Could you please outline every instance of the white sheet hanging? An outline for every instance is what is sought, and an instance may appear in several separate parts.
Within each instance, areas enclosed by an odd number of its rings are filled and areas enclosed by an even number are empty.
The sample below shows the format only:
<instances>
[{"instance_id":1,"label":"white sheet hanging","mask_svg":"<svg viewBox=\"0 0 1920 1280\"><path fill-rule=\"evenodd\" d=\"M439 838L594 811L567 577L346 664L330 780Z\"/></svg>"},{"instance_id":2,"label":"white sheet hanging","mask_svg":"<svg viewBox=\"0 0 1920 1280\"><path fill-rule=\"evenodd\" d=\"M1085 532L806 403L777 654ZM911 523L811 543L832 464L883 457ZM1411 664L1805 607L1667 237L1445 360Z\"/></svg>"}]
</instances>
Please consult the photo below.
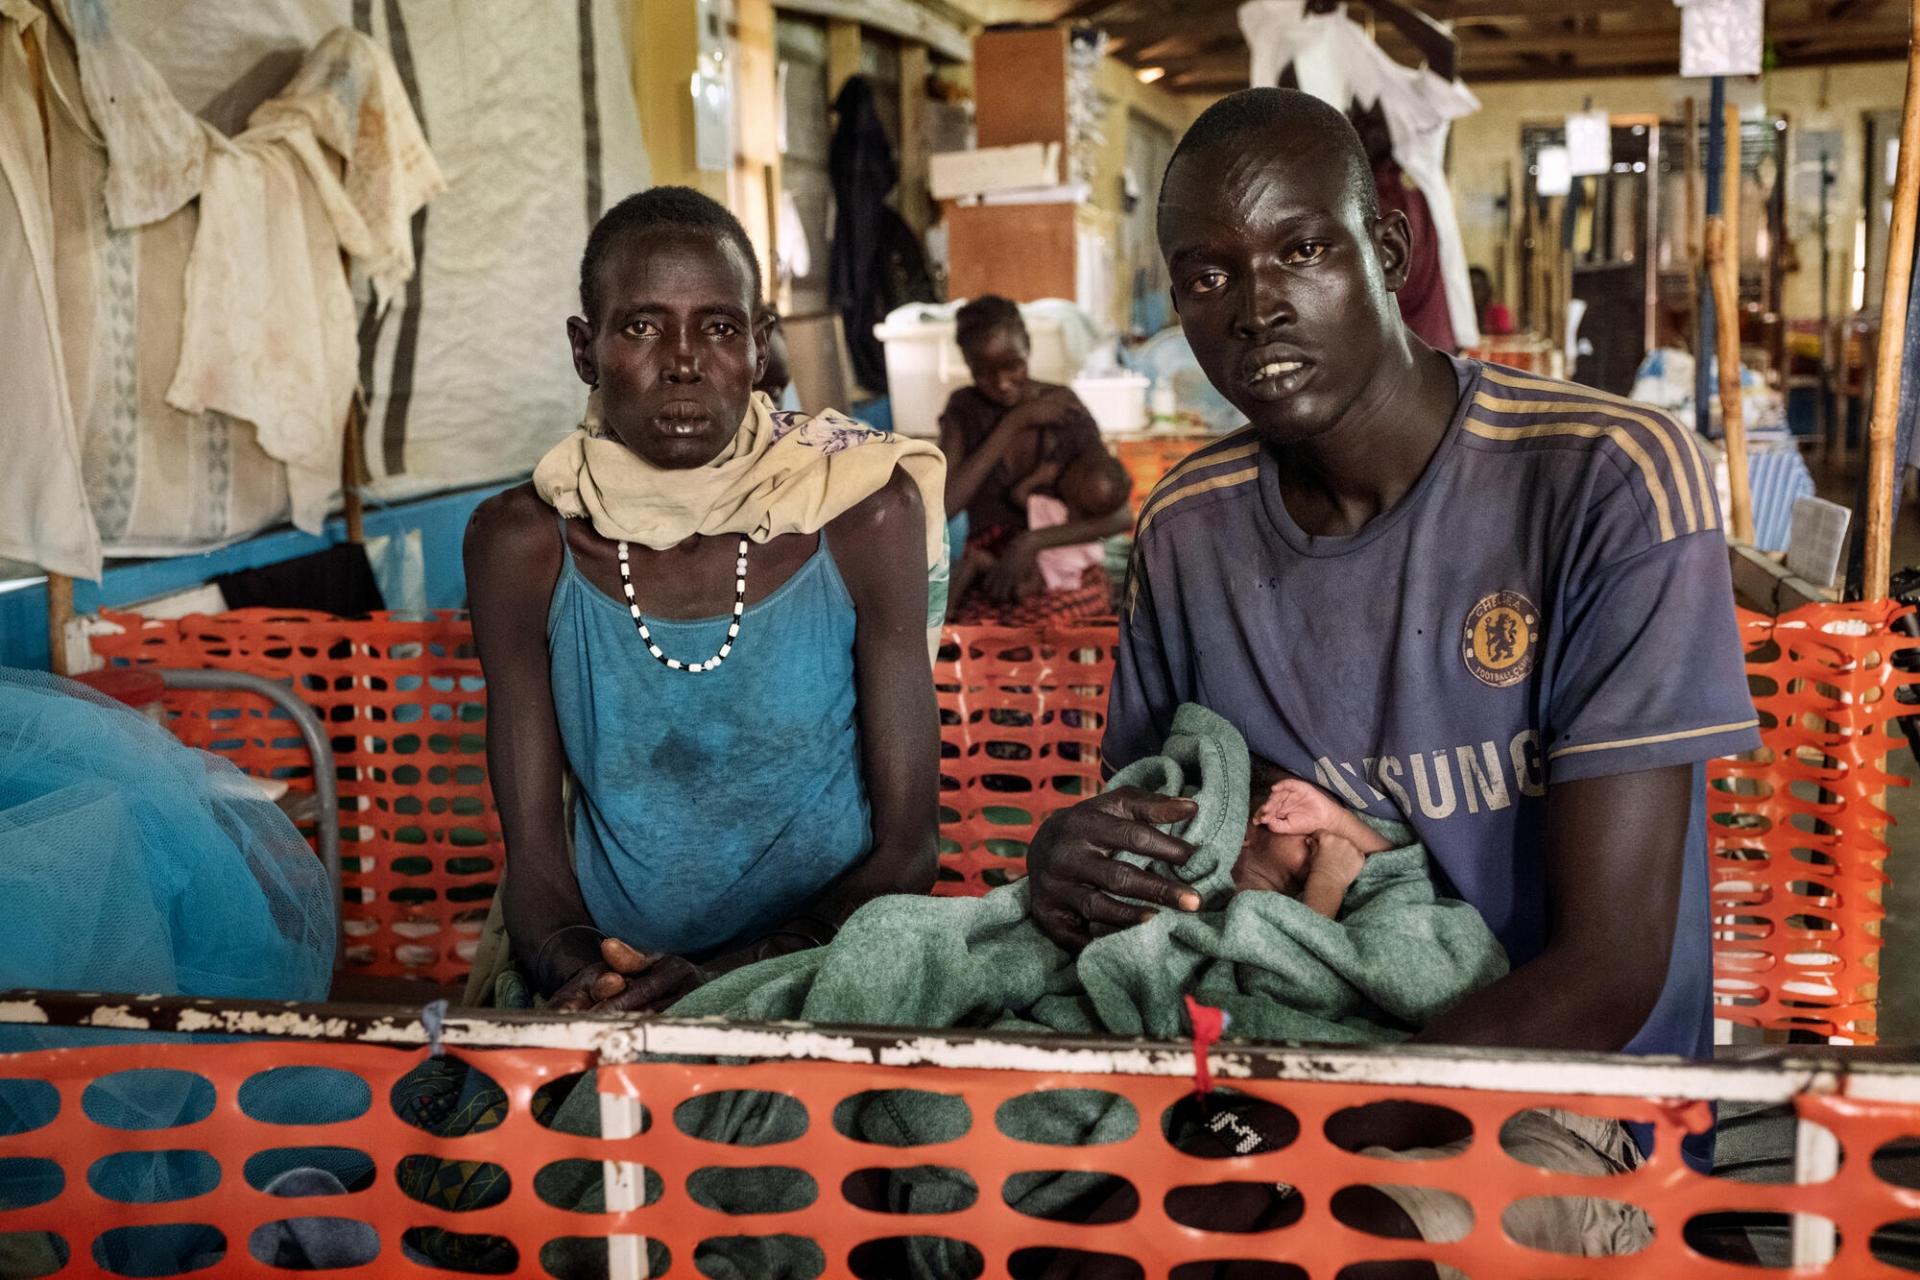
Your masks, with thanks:
<instances>
[{"instance_id":1,"label":"white sheet hanging","mask_svg":"<svg viewBox=\"0 0 1920 1280\"><path fill-rule=\"evenodd\" d=\"M415 270L408 220L446 184L425 142L390 57L366 36L338 27L316 46L286 88L254 111L246 131L229 142L213 133L201 196L200 224L187 274L186 315L180 362L166 399L184 412L215 410L255 423L262 448L286 462L296 527L318 532L340 484L343 425L358 382L358 350L352 293L339 259L344 251L368 274L380 309Z\"/></svg>"},{"instance_id":2,"label":"white sheet hanging","mask_svg":"<svg viewBox=\"0 0 1920 1280\"><path fill-rule=\"evenodd\" d=\"M6 458L0 469L0 556L22 560L68 576L97 579L102 568L99 538L86 498L80 453L80 439L62 360L47 157L23 36L37 25L36 40L45 41L46 16L25 0L0 0L0 277L14 286L0 293L0 345L7 362L5 422L0 427Z\"/></svg>"},{"instance_id":3,"label":"white sheet hanging","mask_svg":"<svg viewBox=\"0 0 1920 1280\"><path fill-rule=\"evenodd\" d=\"M1480 340L1465 251L1444 164L1446 141L1451 121L1478 111L1480 103L1459 79L1449 81L1427 68L1413 69L1394 62L1342 10L1320 15L1306 13L1306 0L1246 0L1237 13L1251 52L1251 84L1273 86L1290 64L1301 89L1345 111L1355 99L1367 107L1379 102L1387 123L1396 161L1426 198L1434 224L1450 318L1457 343L1470 347Z\"/></svg>"},{"instance_id":4,"label":"white sheet hanging","mask_svg":"<svg viewBox=\"0 0 1920 1280\"><path fill-rule=\"evenodd\" d=\"M179 361L165 400L187 415L217 412L254 424L261 449L286 464L294 524L317 533L339 487L343 423L359 377L353 297L339 258L344 251L367 273L379 306L415 271L408 219L445 186L388 53L366 36L338 27L316 44L286 87L251 113L247 130L231 140L185 112L154 68L111 30L102 0L60 0L70 18L85 101L107 149L106 207L116 232L157 222L197 197L200 218L187 268Z\"/></svg>"}]
</instances>

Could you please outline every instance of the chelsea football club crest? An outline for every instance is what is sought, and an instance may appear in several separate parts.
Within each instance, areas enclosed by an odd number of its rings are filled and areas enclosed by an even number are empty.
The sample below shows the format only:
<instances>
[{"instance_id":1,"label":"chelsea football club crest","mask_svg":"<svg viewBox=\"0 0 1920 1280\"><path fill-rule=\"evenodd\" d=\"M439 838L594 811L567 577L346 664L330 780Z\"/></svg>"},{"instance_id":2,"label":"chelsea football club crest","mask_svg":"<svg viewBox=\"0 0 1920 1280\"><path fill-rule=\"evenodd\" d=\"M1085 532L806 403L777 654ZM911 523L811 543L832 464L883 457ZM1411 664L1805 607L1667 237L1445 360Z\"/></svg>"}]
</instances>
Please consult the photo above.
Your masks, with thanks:
<instances>
[{"instance_id":1,"label":"chelsea football club crest","mask_svg":"<svg viewBox=\"0 0 1920 1280\"><path fill-rule=\"evenodd\" d=\"M1466 667L1481 682L1495 688L1506 688L1522 681L1534 670L1538 643L1539 613L1531 601L1518 592L1500 591L1483 596L1468 614L1461 646Z\"/></svg>"}]
</instances>

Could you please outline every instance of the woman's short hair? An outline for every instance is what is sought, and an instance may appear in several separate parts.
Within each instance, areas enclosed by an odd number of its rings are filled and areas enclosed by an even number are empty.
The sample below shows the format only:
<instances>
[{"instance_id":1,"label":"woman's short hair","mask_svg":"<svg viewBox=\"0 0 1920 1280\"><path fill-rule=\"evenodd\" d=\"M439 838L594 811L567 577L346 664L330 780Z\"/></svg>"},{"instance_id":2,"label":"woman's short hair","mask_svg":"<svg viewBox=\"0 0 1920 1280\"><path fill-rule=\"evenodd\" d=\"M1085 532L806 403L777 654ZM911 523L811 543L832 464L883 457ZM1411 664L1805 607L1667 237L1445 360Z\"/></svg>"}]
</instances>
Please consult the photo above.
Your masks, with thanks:
<instances>
[{"instance_id":1,"label":"woman's short hair","mask_svg":"<svg viewBox=\"0 0 1920 1280\"><path fill-rule=\"evenodd\" d=\"M656 186L626 197L603 214L589 234L580 267L580 294L584 315L597 323L600 296L598 275L601 263L613 243L627 234L668 228L710 233L717 243L733 243L749 268L756 299L760 285L760 267L752 242L740 221L727 208L700 192L684 186Z\"/></svg>"},{"instance_id":2,"label":"woman's short hair","mask_svg":"<svg viewBox=\"0 0 1920 1280\"><path fill-rule=\"evenodd\" d=\"M955 314L956 340L963 350L995 332L1004 332L1016 337L1023 343L1028 342L1028 334L1018 306L1004 296L988 294L978 297L961 306Z\"/></svg>"}]
</instances>

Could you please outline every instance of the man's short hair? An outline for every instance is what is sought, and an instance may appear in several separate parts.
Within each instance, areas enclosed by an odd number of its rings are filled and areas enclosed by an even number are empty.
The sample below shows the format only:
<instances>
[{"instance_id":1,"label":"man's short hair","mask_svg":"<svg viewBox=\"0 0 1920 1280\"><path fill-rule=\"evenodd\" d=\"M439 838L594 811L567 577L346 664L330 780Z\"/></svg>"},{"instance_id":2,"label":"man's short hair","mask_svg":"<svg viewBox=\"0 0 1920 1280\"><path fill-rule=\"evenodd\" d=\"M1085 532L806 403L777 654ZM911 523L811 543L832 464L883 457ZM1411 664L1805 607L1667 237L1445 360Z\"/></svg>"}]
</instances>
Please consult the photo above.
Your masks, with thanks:
<instances>
[{"instance_id":1,"label":"man's short hair","mask_svg":"<svg viewBox=\"0 0 1920 1280\"><path fill-rule=\"evenodd\" d=\"M1168 182L1183 156L1209 151L1227 143L1241 148L1302 130L1319 135L1334 147L1346 164L1349 188L1370 220L1380 217L1378 196L1364 144L1346 114L1320 99L1299 90L1276 88L1252 88L1231 94L1208 107L1190 126L1177 145L1164 173L1156 218L1164 215Z\"/></svg>"},{"instance_id":2,"label":"man's short hair","mask_svg":"<svg viewBox=\"0 0 1920 1280\"><path fill-rule=\"evenodd\" d=\"M611 245L626 234L670 228L709 233L717 243L730 242L736 246L751 273L751 285L757 298L760 282L760 267L752 242L740 221L725 207L704 194L684 186L656 186L626 197L603 214L589 234L580 267L580 294L583 311L588 321L596 321L601 300L598 277L600 266Z\"/></svg>"},{"instance_id":3,"label":"man's short hair","mask_svg":"<svg viewBox=\"0 0 1920 1280\"><path fill-rule=\"evenodd\" d=\"M973 343L997 331L1003 331L1018 337L1023 342L1029 341L1029 336L1017 304L1001 295L986 294L973 299L959 308L955 314L955 341L964 351Z\"/></svg>"}]
</instances>

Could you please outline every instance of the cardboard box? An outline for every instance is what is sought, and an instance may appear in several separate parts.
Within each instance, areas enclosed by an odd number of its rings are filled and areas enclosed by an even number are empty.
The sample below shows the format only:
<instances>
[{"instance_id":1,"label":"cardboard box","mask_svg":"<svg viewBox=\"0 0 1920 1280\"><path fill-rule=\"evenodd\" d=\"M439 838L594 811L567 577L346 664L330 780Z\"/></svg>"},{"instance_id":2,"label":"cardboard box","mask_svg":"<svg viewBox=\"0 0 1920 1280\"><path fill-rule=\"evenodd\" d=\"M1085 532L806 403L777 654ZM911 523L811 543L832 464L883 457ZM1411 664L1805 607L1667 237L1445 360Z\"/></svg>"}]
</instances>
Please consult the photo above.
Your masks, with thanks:
<instances>
[{"instance_id":1,"label":"cardboard box","mask_svg":"<svg viewBox=\"0 0 1920 1280\"><path fill-rule=\"evenodd\" d=\"M1060 185L1061 146L1057 143L1028 143L1017 145L935 154L930 157L930 187L935 199L946 200L1004 190L1031 187L1046 188Z\"/></svg>"}]
</instances>

